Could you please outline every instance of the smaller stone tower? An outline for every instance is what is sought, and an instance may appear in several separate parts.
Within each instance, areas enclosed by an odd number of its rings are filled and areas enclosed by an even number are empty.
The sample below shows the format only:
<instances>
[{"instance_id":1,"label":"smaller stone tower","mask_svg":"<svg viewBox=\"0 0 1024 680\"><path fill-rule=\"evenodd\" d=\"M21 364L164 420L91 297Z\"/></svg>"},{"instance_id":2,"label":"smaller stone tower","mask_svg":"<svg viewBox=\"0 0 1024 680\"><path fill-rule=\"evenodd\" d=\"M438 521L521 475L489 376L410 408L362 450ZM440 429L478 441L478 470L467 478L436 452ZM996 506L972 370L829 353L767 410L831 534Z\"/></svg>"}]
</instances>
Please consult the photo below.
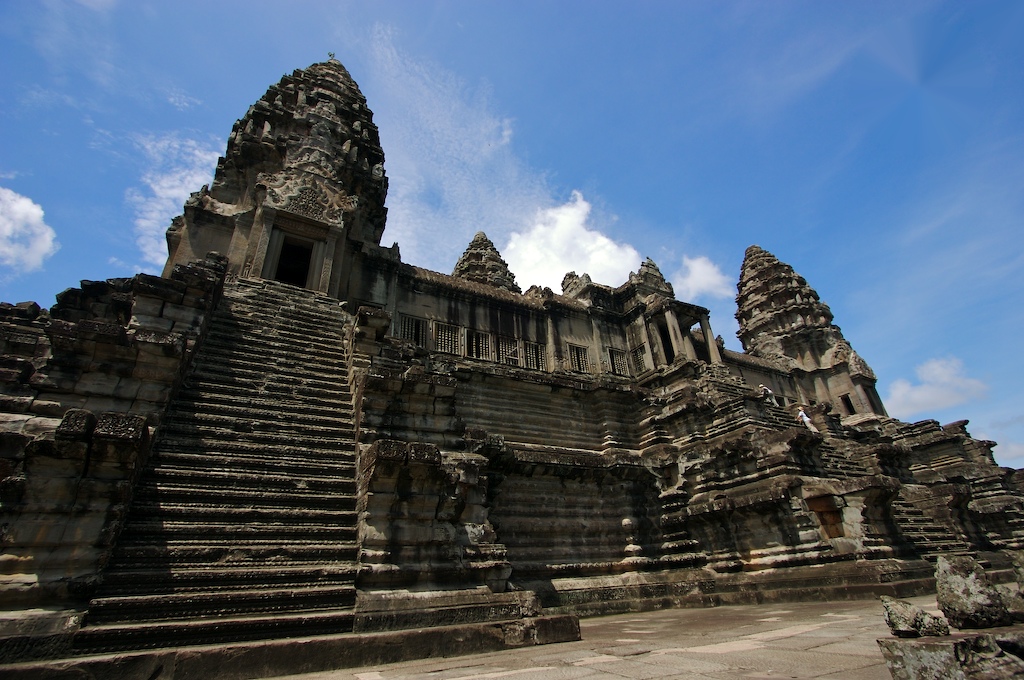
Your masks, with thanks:
<instances>
[{"instance_id":1,"label":"smaller stone tower","mask_svg":"<svg viewBox=\"0 0 1024 680\"><path fill-rule=\"evenodd\" d=\"M452 274L453 276L503 289L518 294L522 292L515 280L514 274L509 270L507 264L501 257L497 249L483 231L476 233L474 237L456 264Z\"/></svg>"},{"instance_id":2,"label":"smaller stone tower","mask_svg":"<svg viewBox=\"0 0 1024 680\"><path fill-rule=\"evenodd\" d=\"M862 413L886 414L875 388L876 378L869 366L852 348L833 321L832 312L806 280L772 254L753 244L746 251L738 284L737 306L738 336L747 353L777 363L780 369L793 372L807 402L829 403L839 414L847 416Z\"/></svg>"}]
</instances>

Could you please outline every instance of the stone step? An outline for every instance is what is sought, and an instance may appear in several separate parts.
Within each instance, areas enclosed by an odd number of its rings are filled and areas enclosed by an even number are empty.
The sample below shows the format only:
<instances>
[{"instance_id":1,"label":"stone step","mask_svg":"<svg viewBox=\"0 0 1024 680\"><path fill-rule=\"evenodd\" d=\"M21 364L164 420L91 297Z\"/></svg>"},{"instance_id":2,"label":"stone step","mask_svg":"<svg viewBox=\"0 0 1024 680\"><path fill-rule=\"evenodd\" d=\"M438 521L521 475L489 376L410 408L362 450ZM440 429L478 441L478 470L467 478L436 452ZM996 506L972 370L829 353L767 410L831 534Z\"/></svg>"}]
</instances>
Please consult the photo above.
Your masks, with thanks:
<instances>
[{"instance_id":1,"label":"stone step","mask_svg":"<svg viewBox=\"0 0 1024 680\"><path fill-rule=\"evenodd\" d=\"M330 419L313 415L303 418L296 417L288 418L283 416L279 419L266 416L262 419L256 417L246 418L240 412L233 414L223 414L216 412L186 412L175 409L163 420L164 431L181 433L192 431L198 433L226 431L242 434L259 433L278 433L282 436L289 437L293 434L312 432L319 438L335 437L340 438L350 437L352 433L352 424L350 418L339 417Z\"/></svg>"},{"instance_id":2,"label":"stone step","mask_svg":"<svg viewBox=\"0 0 1024 680\"><path fill-rule=\"evenodd\" d=\"M236 441L232 442L217 442L215 448L209 443L199 448L191 444L179 442L165 447L150 460L154 466L183 467L197 469L236 471L241 474L264 471L278 475L301 476L313 479L322 478L334 478L353 473L355 463L354 442L338 442L336 448L313 449L302 446L280 446L269 452L263 444Z\"/></svg>"},{"instance_id":3,"label":"stone step","mask_svg":"<svg viewBox=\"0 0 1024 680\"><path fill-rule=\"evenodd\" d=\"M163 646L350 631L358 566L354 426L344 342L345 318L337 302L288 285L260 282L229 282L185 385L168 409L113 555L76 643L85 651Z\"/></svg>"},{"instance_id":4,"label":"stone step","mask_svg":"<svg viewBox=\"0 0 1024 680\"><path fill-rule=\"evenodd\" d=\"M262 523L247 521L242 523L209 521L199 522L182 519L140 519L129 522L122 531L122 537L127 540L150 543L154 541L212 539L222 542L230 539L245 542L256 540L275 540L290 544L297 540L324 542L333 541L355 541L357 530L354 523L354 512L351 516L347 525L329 524L314 522L278 522L270 521Z\"/></svg>"},{"instance_id":5,"label":"stone step","mask_svg":"<svg viewBox=\"0 0 1024 680\"><path fill-rule=\"evenodd\" d=\"M135 622L169 620L182 618L292 612L351 607L355 602L356 592L353 584L315 585L304 583L294 583L277 586L159 593L146 595L125 595L109 598L94 598L90 603L88 618L90 622L100 625L127 618Z\"/></svg>"},{"instance_id":6,"label":"stone step","mask_svg":"<svg viewBox=\"0 0 1024 680\"><path fill-rule=\"evenodd\" d=\"M146 498L157 494L163 497L173 498L175 494L192 492L198 488L200 483L214 493L246 492L304 494L355 494L355 485L351 469L338 471L337 477L308 474L285 474L242 471L226 466L222 467L198 469L157 463L150 474L143 478L135 492L138 498Z\"/></svg>"},{"instance_id":7,"label":"stone step","mask_svg":"<svg viewBox=\"0 0 1024 680\"><path fill-rule=\"evenodd\" d=\"M276 370L270 375L265 368L233 367L208 362L198 363L188 379L189 386L208 386L224 384L231 387L250 388L258 396L260 389L267 390L291 387L314 391L321 390L341 394L348 394L347 374L337 370L334 380L321 373L311 375L298 371ZM256 362L257 367L264 362Z\"/></svg>"},{"instance_id":8,"label":"stone step","mask_svg":"<svg viewBox=\"0 0 1024 680\"><path fill-rule=\"evenodd\" d=\"M217 566L173 566L165 570L142 566L111 571L104 575L105 584L118 586L121 592L126 595L149 589L155 584L166 592L190 592L237 588L243 585L261 587L270 586L281 587L287 585L299 587L312 583L324 585L330 583L352 585L360 567L354 561L329 563L303 562L291 562L268 565L236 562Z\"/></svg>"},{"instance_id":9,"label":"stone step","mask_svg":"<svg viewBox=\"0 0 1024 680\"><path fill-rule=\"evenodd\" d=\"M245 527L252 524L259 526L347 525L354 526L356 518L354 510L355 498L342 496L335 498L325 496L309 498L308 507L295 507L272 505L240 505L234 506L215 503L215 494L210 494L210 503L166 501L162 500L137 499L132 506L139 525L144 525L154 518L163 518L168 525L181 521L191 520L197 526L228 524ZM344 505L345 509L315 506L314 500L324 499L327 503ZM247 527L243 531L252 530Z\"/></svg>"},{"instance_id":10,"label":"stone step","mask_svg":"<svg viewBox=\"0 0 1024 680\"><path fill-rule=\"evenodd\" d=\"M286 407L310 403L322 407L346 408L351 409L352 397L347 385L335 386L330 389L306 386L289 382L283 382L279 384L262 384L255 395L252 384L244 384L240 381L236 384L216 383L199 380L191 380L178 393L178 400L203 401L213 404L220 403L233 403L243 399L251 399L256 405L279 403Z\"/></svg>"},{"instance_id":11,"label":"stone step","mask_svg":"<svg viewBox=\"0 0 1024 680\"><path fill-rule=\"evenodd\" d=\"M350 607L296 613L282 612L259 616L202 618L190 620L130 624L110 624L84 627L75 635L74 643L78 653L93 653L196 644L209 644L345 633L352 632L354 615Z\"/></svg>"},{"instance_id":12,"label":"stone step","mask_svg":"<svg viewBox=\"0 0 1024 680\"><path fill-rule=\"evenodd\" d=\"M285 546L275 539L232 538L230 541L199 537L191 540L163 540L153 543L137 542L125 545L118 545L115 549L115 559L127 569L151 568L153 563L158 563L164 568L215 568L231 564L246 565L289 564L293 562L306 564L354 562L358 554L358 545L353 541L332 540L327 542L308 539L292 539ZM110 573L116 573L118 569L112 569Z\"/></svg>"},{"instance_id":13,"label":"stone step","mask_svg":"<svg viewBox=\"0 0 1024 680\"><path fill-rule=\"evenodd\" d=\"M206 363L214 362L236 367L243 367L254 362L256 366L261 366L260 361L268 360L271 367L282 369L290 368L311 373L315 370L334 369L345 366L348 360L341 351L334 348L324 341L321 346L312 345L308 342L287 344L283 341L272 343L258 337L239 336L230 344L215 337L207 338L203 345L203 358ZM316 359L315 365L305 366L301 363L312 358Z\"/></svg>"},{"instance_id":14,"label":"stone step","mask_svg":"<svg viewBox=\"0 0 1024 680\"><path fill-rule=\"evenodd\" d=\"M328 421L340 418L351 422L353 411L350 401L327 405L317 403L311 404L301 400L288 400L262 397L250 398L248 402L243 402L239 395L206 396L184 393L177 398L174 408L174 413L190 414L202 409L203 413L231 417L273 421L294 417L310 420L318 417Z\"/></svg>"},{"instance_id":15,"label":"stone step","mask_svg":"<svg viewBox=\"0 0 1024 680\"><path fill-rule=\"evenodd\" d=\"M190 478L193 483L169 482L166 476L161 475L139 486L136 495L136 502L141 517L175 504L182 505L219 503L266 508L286 508L301 506L322 509L347 510L355 507L355 480L337 484L327 493L320 493L292 484L291 488L271 488L257 484L246 487L231 483L197 485L198 477Z\"/></svg>"},{"instance_id":16,"label":"stone step","mask_svg":"<svg viewBox=\"0 0 1024 680\"><path fill-rule=\"evenodd\" d=\"M270 328L230 321L212 326L203 341L203 351L208 356L227 356L231 357L261 354L272 356L286 356L299 354L316 357L326 362L345 361L347 355L343 342L342 331L328 328L302 329L295 327L295 322L289 321L287 326L279 328Z\"/></svg>"}]
</instances>

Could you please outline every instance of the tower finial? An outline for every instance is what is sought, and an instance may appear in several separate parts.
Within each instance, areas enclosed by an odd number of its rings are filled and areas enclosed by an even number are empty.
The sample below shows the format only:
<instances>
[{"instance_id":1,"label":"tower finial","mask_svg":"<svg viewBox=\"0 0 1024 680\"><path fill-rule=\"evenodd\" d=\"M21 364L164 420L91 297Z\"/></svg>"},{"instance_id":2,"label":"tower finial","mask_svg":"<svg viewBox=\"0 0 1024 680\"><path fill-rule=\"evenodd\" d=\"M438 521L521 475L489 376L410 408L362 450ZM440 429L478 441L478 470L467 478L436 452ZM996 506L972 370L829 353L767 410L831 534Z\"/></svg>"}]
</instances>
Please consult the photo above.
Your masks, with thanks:
<instances>
[{"instance_id":1,"label":"tower finial","mask_svg":"<svg viewBox=\"0 0 1024 680\"><path fill-rule=\"evenodd\" d=\"M335 52L331 51L329 51L328 54L329 60L335 60Z\"/></svg>"}]
</instances>

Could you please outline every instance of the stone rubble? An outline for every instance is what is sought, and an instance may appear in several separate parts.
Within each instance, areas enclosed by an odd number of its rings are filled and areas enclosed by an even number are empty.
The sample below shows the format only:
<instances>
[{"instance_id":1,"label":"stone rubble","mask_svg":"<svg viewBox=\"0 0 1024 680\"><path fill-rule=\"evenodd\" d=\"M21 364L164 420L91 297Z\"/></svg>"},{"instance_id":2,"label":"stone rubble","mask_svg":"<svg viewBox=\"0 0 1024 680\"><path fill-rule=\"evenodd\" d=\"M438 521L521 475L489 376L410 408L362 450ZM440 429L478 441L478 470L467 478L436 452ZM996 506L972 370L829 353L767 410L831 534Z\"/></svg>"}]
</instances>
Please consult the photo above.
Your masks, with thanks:
<instances>
[{"instance_id":1,"label":"stone rubble","mask_svg":"<svg viewBox=\"0 0 1024 680\"><path fill-rule=\"evenodd\" d=\"M944 557L939 556L936 566L936 578L937 600L939 607L951 625L959 629L974 628L987 628L1010 625L1013 619L1007 610L999 591L990 583L983 569L973 558L964 556Z\"/></svg>"}]
</instances>

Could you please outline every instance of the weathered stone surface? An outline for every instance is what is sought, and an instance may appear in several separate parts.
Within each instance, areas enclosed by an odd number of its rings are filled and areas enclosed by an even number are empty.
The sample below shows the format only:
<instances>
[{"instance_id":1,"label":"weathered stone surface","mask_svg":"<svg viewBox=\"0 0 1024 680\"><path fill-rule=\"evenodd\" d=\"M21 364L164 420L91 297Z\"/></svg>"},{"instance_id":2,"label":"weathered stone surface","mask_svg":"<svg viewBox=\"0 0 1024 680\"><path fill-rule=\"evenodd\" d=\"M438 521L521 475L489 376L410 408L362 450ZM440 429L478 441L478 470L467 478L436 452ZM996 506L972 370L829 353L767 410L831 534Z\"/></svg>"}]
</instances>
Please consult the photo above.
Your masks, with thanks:
<instances>
[{"instance_id":1,"label":"weathered stone surface","mask_svg":"<svg viewBox=\"0 0 1024 680\"><path fill-rule=\"evenodd\" d=\"M937 617L906 601L883 595L880 599L883 607L885 621L894 635L900 637L941 636L950 634L948 625L944 619Z\"/></svg>"},{"instance_id":2,"label":"weathered stone surface","mask_svg":"<svg viewBox=\"0 0 1024 680\"><path fill-rule=\"evenodd\" d=\"M947 638L897 639L891 638L877 640L893 680L919 680L923 678L937 678L953 680L1000 680L1006 678L1024 677L1024 658L1020 655L1024 647L1024 631L1013 629L1001 629L988 634L955 634Z\"/></svg>"},{"instance_id":3,"label":"weathered stone surface","mask_svg":"<svg viewBox=\"0 0 1024 680\"><path fill-rule=\"evenodd\" d=\"M937 599L939 607L951 625L957 628L986 628L1011 625L1012 619L999 593L989 582L981 566L971 557L939 557L936 566L936 577Z\"/></svg>"}]
</instances>

